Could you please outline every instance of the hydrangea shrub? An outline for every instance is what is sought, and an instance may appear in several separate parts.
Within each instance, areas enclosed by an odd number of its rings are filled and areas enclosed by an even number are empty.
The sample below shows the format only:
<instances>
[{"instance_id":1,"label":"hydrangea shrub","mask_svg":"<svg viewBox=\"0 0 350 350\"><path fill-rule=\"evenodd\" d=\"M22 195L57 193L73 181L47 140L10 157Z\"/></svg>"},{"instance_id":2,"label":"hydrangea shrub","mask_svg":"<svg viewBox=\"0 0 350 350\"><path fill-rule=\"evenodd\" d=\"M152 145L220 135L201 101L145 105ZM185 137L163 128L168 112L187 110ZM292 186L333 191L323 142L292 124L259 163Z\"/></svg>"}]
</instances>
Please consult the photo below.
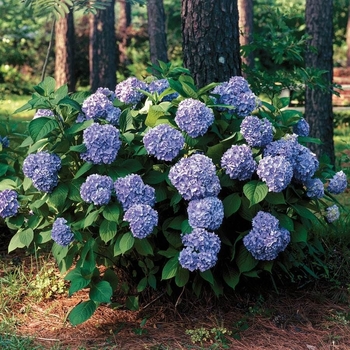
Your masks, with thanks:
<instances>
[{"instance_id":1,"label":"hydrangea shrub","mask_svg":"<svg viewBox=\"0 0 350 350\"><path fill-rule=\"evenodd\" d=\"M114 92L102 87L92 94L80 93L69 94L66 85L55 90L55 80L47 78L37 86L31 100L19 110L35 109L41 112L28 124L28 132L17 149L11 149L12 135L7 135L0 156L0 215L13 234L8 251L50 244L61 272L71 271L66 275L72 294L84 288L90 288L89 299L76 306L68 316L73 325L86 321L101 303L109 303L119 282L114 267L126 268L136 280L138 294L149 288L165 288L170 293L173 288L190 285L198 296L205 283L219 296L228 288L235 288L242 278L256 277L265 272L272 274L276 265L287 271L298 263L302 249L313 244L308 238L308 232L316 221L331 225L340 215L335 196L346 190L347 180L343 171L335 172L330 165L319 162L305 144L316 140L308 137L308 127L300 112L284 109L289 102L282 98L278 107L259 101L243 77L233 77L225 83L213 83L199 90L186 70L177 68L172 71L167 68L168 77L152 78L150 84L131 78L119 83ZM132 308L137 304L138 297L132 292L125 303ZM96 267L101 265L106 267L102 275Z\"/></svg>"}]
</instances>

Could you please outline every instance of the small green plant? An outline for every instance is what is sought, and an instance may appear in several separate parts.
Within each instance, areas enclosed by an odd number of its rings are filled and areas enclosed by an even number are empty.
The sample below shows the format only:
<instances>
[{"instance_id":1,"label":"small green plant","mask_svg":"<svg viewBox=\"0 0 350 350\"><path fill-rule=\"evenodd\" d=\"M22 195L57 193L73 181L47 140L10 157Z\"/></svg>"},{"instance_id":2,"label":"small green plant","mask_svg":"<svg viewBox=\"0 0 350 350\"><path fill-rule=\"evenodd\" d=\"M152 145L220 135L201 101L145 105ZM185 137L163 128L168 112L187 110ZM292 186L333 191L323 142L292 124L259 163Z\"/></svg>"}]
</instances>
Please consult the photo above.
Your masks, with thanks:
<instances>
[{"instance_id":1,"label":"small green plant","mask_svg":"<svg viewBox=\"0 0 350 350\"><path fill-rule=\"evenodd\" d=\"M144 335L148 333L147 329L144 328L147 322L147 318L145 318L140 322L140 326L135 328L133 328L133 330L134 334L139 335Z\"/></svg>"},{"instance_id":2,"label":"small green plant","mask_svg":"<svg viewBox=\"0 0 350 350\"><path fill-rule=\"evenodd\" d=\"M209 329L202 327L194 329L186 330L185 333L190 336L192 344L199 343L203 346L203 343L208 342L212 343L214 347L220 346L224 348L229 348L229 341L226 336L231 336L232 332L224 327L218 327Z\"/></svg>"}]
</instances>

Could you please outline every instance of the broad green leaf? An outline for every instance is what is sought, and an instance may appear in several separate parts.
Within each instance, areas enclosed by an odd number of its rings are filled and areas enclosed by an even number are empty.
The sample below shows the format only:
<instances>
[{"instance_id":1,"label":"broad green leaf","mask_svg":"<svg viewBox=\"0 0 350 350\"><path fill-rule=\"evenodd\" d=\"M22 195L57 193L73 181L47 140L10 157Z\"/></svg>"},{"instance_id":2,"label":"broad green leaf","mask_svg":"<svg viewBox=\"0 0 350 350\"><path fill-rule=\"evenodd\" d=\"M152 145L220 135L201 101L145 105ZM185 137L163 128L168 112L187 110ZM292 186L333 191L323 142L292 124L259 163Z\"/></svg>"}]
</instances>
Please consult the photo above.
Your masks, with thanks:
<instances>
[{"instance_id":1,"label":"broad green leaf","mask_svg":"<svg viewBox=\"0 0 350 350\"><path fill-rule=\"evenodd\" d=\"M78 202L82 201L80 194L80 188L82 184L85 181L82 179L78 179L70 182L69 187L68 199Z\"/></svg>"},{"instance_id":2,"label":"broad green leaf","mask_svg":"<svg viewBox=\"0 0 350 350\"><path fill-rule=\"evenodd\" d=\"M59 101L58 104L61 106L67 106L71 107L76 110L78 111L82 111L81 110L80 104L68 97L65 97Z\"/></svg>"},{"instance_id":3,"label":"broad green leaf","mask_svg":"<svg viewBox=\"0 0 350 350\"><path fill-rule=\"evenodd\" d=\"M112 203L111 203L104 207L103 213L102 211L103 217L107 220L117 222L118 222L120 215L120 210L121 212L119 205Z\"/></svg>"},{"instance_id":4,"label":"broad green leaf","mask_svg":"<svg viewBox=\"0 0 350 350\"><path fill-rule=\"evenodd\" d=\"M260 181L256 180L252 180L244 185L243 188L243 192L250 202L250 207L260 202L265 198L269 191L267 185L264 183Z\"/></svg>"},{"instance_id":5,"label":"broad green leaf","mask_svg":"<svg viewBox=\"0 0 350 350\"><path fill-rule=\"evenodd\" d=\"M94 224L96 221L98 217L100 212L99 210L96 210L92 212L85 218L84 223L84 228L88 227Z\"/></svg>"},{"instance_id":6,"label":"broad green leaf","mask_svg":"<svg viewBox=\"0 0 350 350\"><path fill-rule=\"evenodd\" d=\"M27 229L19 232L19 238L20 242L28 248L32 241L33 241L34 237L34 233L33 229L29 228Z\"/></svg>"},{"instance_id":7,"label":"broad green leaf","mask_svg":"<svg viewBox=\"0 0 350 350\"><path fill-rule=\"evenodd\" d=\"M101 281L96 284L93 284L90 290L89 295L90 299L98 303L110 303L113 292L111 285L106 281Z\"/></svg>"},{"instance_id":8,"label":"broad green leaf","mask_svg":"<svg viewBox=\"0 0 350 350\"><path fill-rule=\"evenodd\" d=\"M99 229L99 233L102 240L106 243L107 243L113 238L114 238L117 233L117 224L115 221L111 221L104 219L101 224Z\"/></svg>"},{"instance_id":9,"label":"broad green leaf","mask_svg":"<svg viewBox=\"0 0 350 350\"><path fill-rule=\"evenodd\" d=\"M84 130L92 124L93 124L94 120L92 119L85 121L81 123L77 123L73 124L70 128L65 131L66 134L76 134L83 130Z\"/></svg>"},{"instance_id":10,"label":"broad green leaf","mask_svg":"<svg viewBox=\"0 0 350 350\"><path fill-rule=\"evenodd\" d=\"M111 269L107 269L104 274L103 276L103 280L108 282L110 285L112 289L112 290L116 290L117 286L118 288L119 281L118 277L115 272Z\"/></svg>"},{"instance_id":11,"label":"broad green leaf","mask_svg":"<svg viewBox=\"0 0 350 350\"><path fill-rule=\"evenodd\" d=\"M74 177L74 179L76 179L80 177L87 172L93 167L93 164L88 162L85 162L80 168L77 172Z\"/></svg>"},{"instance_id":12,"label":"broad green leaf","mask_svg":"<svg viewBox=\"0 0 350 350\"><path fill-rule=\"evenodd\" d=\"M176 275L177 270L179 266L178 254L174 256L174 257L167 261L162 271L162 280L164 280L172 278Z\"/></svg>"},{"instance_id":13,"label":"broad green leaf","mask_svg":"<svg viewBox=\"0 0 350 350\"><path fill-rule=\"evenodd\" d=\"M9 244L8 247L8 253L9 253L13 251L18 248L24 248L25 246L26 245L22 243L20 239L20 234L18 231L11 239Z\"/></svg>"},{"instance_id":14,"label":"broad green leaf","mask_svg":"<svg viewBox=\"0 0 350 350\"><path fill-rule=\"evenodd\" d=\"M144 256L151 255L153 255L153 249L151 245L147 239L136 239L134 244L136 249L138 253Z\"/></svg>"},{"instance_id":15,"label":"broad green leaf","mask_svg":"<svg viewBox=\"0 0 350 350\"><path fill-rule=\"evenodd\" d=\"M224 210L224 214L227 219L229 217L238 211L241 205L241 199L240 195L236 192L234 193L229 195L223 200Z\"/></svg>"},{"instance_id":16,"label":"broad green leaf","mask_svg":"<svg viewBox=\"0 0 350 350\"><path fill-rule=\"evenodd\" d=\"M218 143L218 144L211 146L208 147L206 155L213 160L214 164L219 164L222 157L224 149L224 147L222 143Z\"/></svg>"},{"instance_id":17,"label":"broad green leaf","mask_svg":"<svg viewBox=\"0 0 350 350\"><path fill-rule=\"evenodd\" d=\"M299 223L295 223L295 231L291 233L291 241L294 243L305 242L303 243L307 242L308 235L308 231L306 229L303 225Z\"/></svg>"},{"instance_id":18,"label":"broad green leaf","mask_svg":"<svg viewBox=\"0 0 350 350\"><path fill-rule=\"evenodd\" d=\"M294 223L292 219L288 216L286 214L280 213L273 213L275 217L279 220L280 226L286 229L291 232L294 231Z\"/></svg>"},{"instance_id":19,"label":"broad green leaf","mask_svg":"<svg viewBox=\"0 0 350 350\"><path fill-rule=\"evenodd\" d=\"M58 129L58 124L56 120L52 118L41 117L33 120L29 123L28 128L29 133L34 142L38 141L46 136L52 131L56 129Z\"/></svg>"},{"instance_id":20,"label":"broad green leaf","mask_svg":"<svg viewBox=\"0 0 350 350\"><path fill-rule=\"evenodd\" d=\"M61 211L64 206L65 206L69 191L69 189L67 185L63 183L59 183L59 185L54 189L52 193L49 194L49 203L53 206L59 211Z\"/></svg>"},{"instance_id":21,"label":"broad green leaf","mask_svg":"<svg viewBox=\"0 0 350 350\"><path fill-rule=\"evenodd\" d=\"M209 270L205 270L207 271L200 272L200 276L205 280L209 282L209 283L213 285L214 283L214 277L211 271Z\"/></svg>"},{"instance_id":22,"label":"broad green leaf","mask_svg":"<svg viewBox=\"0 0 350 350\"><path fill-rule=\"evenodd\" d=\"M175 282L178 287L182 287L186 285L189 279L189 270L185 269L180 266L179 266L175 276Z\"/></svg>"},{"instance_id":23,"label":"broad green leaf","mask_svg":"<svg viewBox=\"0 0 350 350\"><path fill-rule=\"evenodd\" d=\"M235 289L239 282L240 278L240 272L233 268L227 268L224 270L223 277L224 281L226 282L228 286L229 286L233 289Z\"/></svg>"},{"instance_id":24,"label":"broad green leaf","mask_svg":"<svg viewBox=\"0 0 350 350\"><path fill-rule=\"evenodd\" d=\"M171 114L167 111L171 105L168 101L167 103L162 103L158 105L151 105L148 111L148 113L144 124L150 127L154 127L156 125L157 121L159 118Z\"/></svg>"},{"instance_id":25,"label":"broad green leaf","mask_svg":"<svg viewBox=\"0 0 350 350\"><path fill-rule=\"evenodd\" d=\"M81 303L75 306L69 314L68 318L71 324L74 326L78 325L88 320L93 315L97 308L97 306L95 302L91 300L89 300Z\"/></svg>"},{"instance_id":26,"label":"broad green leaf","mask_svg":"<svg viewBox=\"0 0 350 350\"><path fill-rule=\"evenodd\" d=\"M120 250L121 250L123 254L132 248L134 244L135 240L136 239L132 236L131 232L126 232L122 237L119 244Z\"/></svg>"},{"instance_id":27,"label":"broad green leaf","mask_svg":"<svg viewBox=\"0 0 350 350\"><path fill-rule=\"evenodd\" d=\"M71 146L70 145L69 150L72 151L80 153L86 152L87 149L85 144L79 144L81 145Z\"/></svg>"},{"instance_id":28,"label":"broad green leaf","mask_svg":"<svg viewBox=\"0 0 350 350\"><path fill-rule=\"evenodd\" d=\"M294 204L296 205L292 205L292 208L302 217L308 219L312 221L317 221L317 217L308 209L305 207L298 204Z\"/></svg>"},{"instance_id":29,"label":"broad green leaf","mask_svg":"<svg viewBox=\"0 0 350 350\"><path fill-rule=\"evenodd\" d=\"M138 293L142 292L147 286L148 282L147 277L143 277L139 282L137 286L137 289Z\"/></svg>"},{"instance_id":30,"label":"broad green leaf","mask_svg":"<svg viewBox=\"0 0 350 350\"><path fill-rule=\"evenodd\" d=\"M240 273L251 271L253 269L257 266L258 262L244 246L241 246L237 254L235 259L237 266L239 269Z\"/></svg>"},{"instance_id":31,"label":"broad green leaf","mask_svg":"<svg viewBox=\"0 0 350 350\"><path fill-rule=\"evenodd\" d=\"M266 201L271 204L276 205L282 204L286 204L286 203L283 192L273 193L275 192L269 192L265 198Z\"/></svg>"},{"instance_id":32,"label":"broad green leaf","mask_svg":"<svg viewBox=\"0 0 350 350\"><path fill-rule=\"evenodd\" d=\"M133 311L137 311L139 308L138 296L129 296L126 301L125 304L125 305L129 310Z\"/></svg>"}]
</instances>

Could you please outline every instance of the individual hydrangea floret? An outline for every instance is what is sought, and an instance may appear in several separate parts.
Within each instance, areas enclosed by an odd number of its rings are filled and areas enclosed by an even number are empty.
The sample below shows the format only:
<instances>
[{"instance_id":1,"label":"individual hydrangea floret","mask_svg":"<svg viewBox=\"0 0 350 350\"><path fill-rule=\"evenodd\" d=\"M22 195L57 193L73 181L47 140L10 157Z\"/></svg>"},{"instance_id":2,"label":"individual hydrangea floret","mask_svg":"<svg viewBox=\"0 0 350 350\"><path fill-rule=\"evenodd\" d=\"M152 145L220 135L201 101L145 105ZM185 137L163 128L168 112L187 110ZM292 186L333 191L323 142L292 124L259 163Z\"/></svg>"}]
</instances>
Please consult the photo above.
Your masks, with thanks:
<instances>
[{"instance_id":1,"label":"individual hydrangea floret","mask_svg":"<svg viewBox=\"0 0 350 350\"><path fill-rule=\"evenodd\" d=\"M4 136L6 137L1 137L0 135L0 145L1 143L2 147L6 148L9 147L9 142L10 144L8 137Z\"/></svg>"},{"instance_id":2,"label":"individual hydrangea floret","mask_svg":"<svg viewBox=\"0 0 350 350\"><path fill-rule=\"evenodd\" d=\"M255 116L248 116L244 118L241 124L240 130L247 143L252 147L263 147L272 142L273 140L273 126L270 121L265 118L261 119Z\"/></svg>"},{"instance_id":3,"label":"individual hydrangea floret","mask_svg":"<svg viewBox=\"0 0 350 350\"><path fill-rule=\"evenodd\" d=\"M147 84L141 81L134 77L129 77L129 78L117 84L115 92L116 98L123 102L123 103L128 104L135 105L143 99L145 95L141 92L137 90L139 89L147 91L148 91L148 87Z\"/></svg>"},{"instance_id":4,"label":"individual hydrangea floret","mask_svg":"<svg viewBox=\"0 0 350 350\"><path fill-rule=\"evenodd\" d=\"M309 179L305 184L307 193L306 191L307 197L319 199L324 197L324 185L320 179L318 178L314 178L316 179Z\"/></svg>"},{"instance_id":5,"label":"individual hydrangea floret","mask_svg":"<svg viewBox=\"0 0 350 350\"><path fill-rule=\"evenodd\" d=\"M0 217L4 218L11 217L16 215L20 206L18 201L17 198L18 196L16 191L7 189L0 192Z\"/></svg>"},{"instance_id":6,"label":"individual hydrangea floret","mask_svg":"<svg viewBox=\"0 0 350 350\"><path fill-rule=\"evenodd\" d=\"M158 93L159 95L163 93L164 91L170 87L169 82L167 79L158 79L160 80L155 80L150 83L148 87L150 93ZM172 93L170 93L163 97L162 100L163 101L171 101L179 96L180 95L176 92Z\"/></svg>"},{"instance_id":7,"label":"individual hydrangea floret","mask_svg":"<svg viewBox=\"0 0 350 350\"><path fill-rule=\"evenodd\" d=\"M293 175L295 180L302 183L305 182L313 176L318 168L319 164L315 154L311 152L308 148L297 143L294 149Z\"/></svg>"},{"instance_id":8,"label":"individual hydrangea floret","mask_svg":"<svg viewBox=\"0 0 350 350\"><path fill-rule=\"evenodd\" d=\"M190 201L187 209L189 224L192 228L203 228L211 230L215 230L219 228L223 222L224 214L224 209L222 201L216 197L206 197L206 198L195 200Z\"/></svg>"},{"instance_id":9,"label":"individual hydrangea floret","mask_svg":"<svg viewBox=\"0 0 350 350\"><path fill-rule=\"evenodd\" d=\"M182 241L185 247L180 253L179 258L180 265L184 268L191 271L198 270L202 272L206 271L212 267L216 264L218 258L218 254L220 250L221 244L219 237L213 232L209 232L202 228L196 228L189 234L182 235Z\"/></svg>"},{"instance_id":10,"label":"individual hydrangea floret","mask_svg":"<svg viewBox=\"0 0 350 350\"><path fill-rule=\"evenodd\" d=\"M145 185L140 175L134 174L130 174L123 178L119 178L115 181L114 186L116 194L118 200L122 205L124 210L128 210L132 206L136 204L146 204L152 207L155 203L155 189L149 185Z\"/></svg>"},{"instance_id":11,"label":"individual hydrangea floret","mask_svg":"<svg viewBox=\"0 0 350 350\"><path fill-rule=\"evenodd\" d=\"M97 123L93 123L93 124L83 131L83 143L85 144L87 151L80 154L81 158L86 161L95 164L111 164L115 160L122 143L119 137L120 135L119 130L112 125L107 124L101 125Z\"/></svg>"},{"instance_id":12,"label":"individual hydrangea floret","mask_svg":"<svg viewBox=\"0 0 350 350\"><path fill-rule=\"evenodd\" d=\"M224 153L221 159L221 166L229 176L232 179L237 179L243 181L249 179L253 174L257 168L257 162L254 160L253 155L251 148L247 145L234 145Z\"/></svg>"},{"instance_id":13,"label":"individual hydrangea floret","mask_svg":"<svg viewBox=\"0 0 350 350\"><path fill-rule=\"evenodd\" d=\"M338 206L334 204L335 205L329 206L331 207L326 208L326 212L325 216L327 221L330 223L334 222L335 221L339 218L340 214Z\"/></svg>"},{"instance_id":14,"label":"individual hydrangea floret","mask_svg":"<svg viewBox=\"0 0 350 350\"><path fill-rule=\"evenodd\" d=\"M267 156L259 161L257 169L257 173L260 179L266 182L270 192L280 192L286 188L290 183L293 176L293 169L289 161L285 157L281 156L277 156L273 157L271 156Z\"/></svg>"},{"instance_id":15,"label":"individual hydrangea floret","mask_svg":"<svg viewBox=\"0 0 350 350\"><path fill-rule=\"evenodd\" d=\"M145 204L136 204L132 206L125 212L123 220L129 222L130 229L134 237L141 239L146 237L151 234L154 229L158 223L158 212L149 205Z\"/></svg>"},{"instance_id":16,"label":"individual hydrangea floret","mask_svg":"<svg viewBox=\"0 0 350 350\"><path fill-rule=\"evenodd\" d=\"M36 119L42 117L54 117L54 114L52 110L48 109L38 109L34 115L33 119Z\"/></svg>"},{"instance_id":17,"label":"individual hydrangea floret","mask_svg":"<svg viewBox=\"0 0 350 350\"><path fill-rule=\"evenodd\" d=\"M347 187L347 180L346 175L343 171L339 171L331 178L328 186L327 189L330 193L335 194L339 194L345 191Z\"/></svg>"},{"instance_id":18,"label":"individual hydrangea floret","mask_svg":"<svg viewBox=\"0 0 350 350\"><path fill-rule=\"evenodd\" d=\"M308 123L305 119L306 118L301 118L293 127L293 132L298 135L304 137L305 137L309 136L310 128L309 124Z\"/></svg>"},{"instance_id":19,"label":"individual hydrangea floret","mask_svg":"<svg viewBox=\"0 0 350 350\"><path fill-rule=\"evenodd\" d=\"M178 155L180 151L184 146L185 141L183 135L177 130L167 124L160 124L149 130L144 136L143 140L147 153L154 156L159 160L171 161Z\"/></svg>"},{"instance_id":20,"label":"individual hydrangea floret","mask_svg":"<svg viewBox=\"0 0 350 350\"><path fill-rule=\"evenodd\" d=\"M290 233L287 229L279 227L279 220L269 213L261 211L259 211L252 221L252 229L243 239L243 244L256 260L272 260L276 259L279 253L285 250L290 241Z\"/></svg>"},{"instance_id":21,"label":"individual hydrangea floret","mask_svg":"<svg viewBox=\"0 0 350 350\"><path fill-rule=\"evenodd\" d=\"M68 246L74 239L74 235L70 228L67 224L67 220L63 218L57 218L54 222L52 228L51 234L51 238L59 245L63 246L64 247Z\"/></svg>"},{"instance_id":22,"label":"individual hydrangea floret","mask_svg":"<svg viewBox=\"0 0 350 350\"><path fill-rule=\"evenodd\" d=\"M195 138L204 135L207 131L209 127L213 124L214 120L214 115L213 111L209 108L201 101L189 98L180 102L176 113L175 120L180 129L186 132L190 137Z\"/></svg>"},{"instance_id":23,"label":"individual hydrangea floret","mask_svg":"<svg viewBox=\"0 0 350 350\"><path fill-rule=\"evenodd\" d=\"M96 205L105 205L109 203L111 196L113 188L113 181L111 177L103 175L96 174L92 174L87 177L85 182L81 185L80 192L81 197L84 201L88 203L92 203Z\"/></svg>"},{"instance_id":24,"label":"individual hydrangea floret","mask_svg":"<svg viewBox=\"0 0 350 350\"><path fill-rule=\"evenodd\" d=\"M169 178L171 182L185 200L199 199L212 196L217 196L221 190L219 178L216 174L216 170L215 166L210 158L201 154L194 154L187 158L183 158L172 167L169 172Z\"/></svg>"}]
</instances>

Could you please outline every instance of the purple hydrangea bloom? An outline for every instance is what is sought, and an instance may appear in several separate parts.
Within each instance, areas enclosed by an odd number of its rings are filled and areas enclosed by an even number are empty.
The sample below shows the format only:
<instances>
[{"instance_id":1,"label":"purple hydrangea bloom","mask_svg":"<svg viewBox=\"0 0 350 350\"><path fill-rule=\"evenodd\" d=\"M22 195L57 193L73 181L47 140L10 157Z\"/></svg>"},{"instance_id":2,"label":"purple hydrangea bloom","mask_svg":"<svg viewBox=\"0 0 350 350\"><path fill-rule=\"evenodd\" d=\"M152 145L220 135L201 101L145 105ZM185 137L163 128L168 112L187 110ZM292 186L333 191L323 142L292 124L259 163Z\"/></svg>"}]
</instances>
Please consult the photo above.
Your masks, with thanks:
<instances>
[{"instance_id":1,"label":"purple hydrangea bloom","mask_svg":"<svg viewBox=\"0 0 350 350\"><path fill-rule=\"evenodd\" d=\"M216 230L221 226L224 216L224 209L222 201L216 197L206 197L206 198L195 200L190 201L187 209L189 221L189 225L193 228L203 228L211 230Z\"/></svg>"},{"instance_id":2,"label":"purple hydrangea bloom","mask_svg":"<svg viewBox=\"0 0 350 350\"><path fill-rule=\"evenodd\" d=\"M144 136L143 140L146 150L148 154L153 155L159 160L171 161L179 154L180 150L184 147L185 141L183 135L177 130L167 124L160 124L149 130Z\"/></svg>"},{"instance_id":3,"label":"purple hydrangea bloom","mask_svg":"<svg viewBox=\"0 0 350 350\"><path fill-rule=\"evenodd\" d=\"M305 182L313 176L318 168L319 162L316 157L316 155L311 152L308 148L297 143L294 149L294 154L293 173L294 179L298 182Z\"/></svg>"},{"instance_id":4,"label":"purple hydrangea bloom","mask_svg":"<svg viewBox=\"0 0 350 350\"><path fill-rule=\"evenodd\" d=\"M325 216L327 221L330 223L334 222L335 221L339 218L340 214L338 206L334 204L334 205L327 208L326 207L326 212Z\"/></svg>"},{"instance_id":5,"label":"purple hydrangea bloom","mask_svg":"<svg viewBox=\"0 0 350 350\"><path fill-rule=\"evenodd\" d=\"M5 218L9 217L14 216L16 215L20 206L18 201L17 198L17 194L18 193L13 190L9 190L7 189L0 192L0 217Z\"/></svg>"},{"instance_id":6,"label":"purple hydrangea bloom","mask_svg":"<svg viewBox=\"0 0 350 350\"><path fill-rule=\"evenodd\" d=\"M115 92L116 98L126 104L130 104L135 105L143 99L145 95L141 92L137 90L139 89L147 91L148 91L148 87L147 84L141 81L134 77L130 77L127 79L117 84Z\"/></svg>"},{"instance_id":7,"label":"purple hydrangea bloom","mask_svg":"<svg viewBox=\"0 0 350 350\"><path fill-rule=\"evenodd\" d=\"M85 144L87 151L80 154L81 158L86 161L95 164L111 164L115 160L122 143L119 137L120 133L118 129L113 126L108 124L102 125L94 123L83 131L83 143Z\"/></svg>"},{"instance_id":8,"label":"purple hydrangea bloom","mask_svg":"<svg viewBox=\"0 0 350 350\"><path fill-rule=\"evenodd\" d=\"M151 234L153 230L158 223L158 212L149 205L145 204L136 204L132 206L125 212L123 220L129 222L130 229L134 237L141 239L146 237Z\"/></svg>"},{"instance_id":9,"label":"purple hydrangea bloom","mask_svg":"<svg viewBox=\"0 0 350 350\"><path fill-rule=\"evenodd\" d=\"M9 141L8 137L4 136L6 137L1 137L0 135L0 145L1 143L2 147L6 148L9 147Z\"/></svg>"},{"instance_id":10,"label":"purple hydrangea bloom","mask_svg":"<svg viewBox=\"0 0 350 350\"><path fill-rule=\"evenodd\" d=\"M210 158L201 154L194 154L187 158L183 158L172 167L169 172L169 178L171 182L185 200L199 199L212 196L217 196L221 189L219 179L217 175L215 166Z\"/></svg>"},{"instance_id":11,"label":"purple hydrangea bloom","mask_svg":"<svg viewBox=\"0 0 350 350\"><path fill-rule=\"evenodd\" d=\"M42 117L54 117L54 114L52 110L48 109L38 109L34 115L33 119L39 118Z\"/></svg>"},{"instance_id":12,"label":"purple hydrangea bloom","mask_svg":"<svg viewBox=\"0 0 350 350\"><path fill-rule=\"evenodd\" d=\"M158 79L160 80L155 80L150 83L148 87L149 88L149 92L154 93L162 94L164 91L170 87L169 82L167 79ZM179 96L180 95L176 92L175 92L167 95L162 98L162 101L171 101Z\"/></svg>"},{"instance_id":13,"label":"purple hydrangea bloom","mask_svg":"<svg viewBox=\"0 0 350 350\"><path fill-rule=\"evenodd\" d=\"M49 169L44 167L44 168L34 170L33 176L31 178L34 187L39 190L48 193L52 192L53 189L57 186L58 182L58 176L57 172L53 172Z\"/></svg>"},{"instance_id":14,"label":"purple hydrangea bloom","mask_svg":"<svg viewBox=\"0 0 350 350\"><path fill-rule=\"evenodd\" d=\"M310 179L307 181L305 183L306 188L307 192L306 191L307 196L311 198L315 198L319 199L323 197L324 195L324 185L320 179L318 178L314 178L316 179Z\"/></svg>"},{"instance_id":15,"label":"purple hydrangea bloom","mask_svg":"<svg viewBox=\"0 0 350 350\"><path fill-rule=\"evenodd\" d=\"M202 272L208 270L216 264L218 258L217 256L220 250L221 243L219 237L215 233L209 232L204 229L200 228L195 228L190 234L182 235L182 241L185 247L180 253L179 258L180 265L184 268L190 270L190 271L199 270Z\"/></svg>"},{"instance_id":16,"label":"purple hydrangea bloom","mask_svg":"<svg viewBox=\"0 0 350 350\"><path fill-rule=\"evenodd\" d=\"M305 119L306 118L301 118L293 127L293 132L298 135L301 136L305 137L309 136L310 127L308 123Z\"/></svg>"},{"instance_id":17,"label":"purple hydrangea bloom","mask_svg":"<svg viewBox=\"0 0 350 350\"><path fill-rule=\"evenodd\" d=\"M180 102L176 113L175 120L180 129L186 132L190 137L195 138L204 135L207 131L209 127L213 124L214 120L214 115L213 111L209 108L201 101L189 98Z\"/></svg>"},{"instance_id":18,"label":"purple hydrangea bloom","mask_svg":"<svg viewBox=\"0 0 350 350\"><path fill-rule=\"evenodd\" d=\"M132 206L136 204L146 204L152 207L155 203L155 189L150 186L145 184L140 176L136 174L130 174L123 178L119 178L115 181L114 186L116 194L118 200L122 205L124 210L128 210Z\"/></svg>"},{"instance_id":19,"label":"purple hydrangea bloom","mask_svg":"<svg viewBox=\"0 0 350 350\"><path fill-rule=\"evenodd\" d=\"M81 185L80 192L81 197L85 202L89 203L93 203L96 205L105 205L109 203L111 196L113 188L113 181L111 177L97 174L94 174L87 177L85 182Z\"/></svg>"},{"instance_id":20,"label":"purple hydrangea bloom","mask_svg":"<svg viewBox=\"0 0 350 350\"><path fill-rule=\"evenodd\" d=\"M291 138L286 138L271 142L265 147L263 153L264 157L269 156L284 156L293 166L295 162L294 157L295 153L295 149L298 145L298 143L296 139L296 137L289 137Z\"/></svg>"},{"instance_id":21,"label":"purple hydrangea bloom","mask_svg":"<svg viewBox=\"0 0 350 350\"><path fill-rule=\"evenodd\" d=\"M265 118L264 119L260 119L254 116L248 116L244 118L241 124L240 130L247 143L252 147L263 147L272 142L273 140L273 127L270 121Z\"/></svg>"},{"instance_id":22,"label":"purple hydrangea bloom","mask_svg":"<svg viewBox=\"0 0 350 350\"><path fill-rule=\"evenodd\" d=\"M114 91L112 91L108 88L103 87L99 87L96 91L96 93L101 93L106 96L112 101L116 98Z\"/></svg>"},{"instance_id":23,"label":"purple hydrangea bloom","mask_svg":"<svg viewBox=\"0 0 350 350\"><path fill-rule=\"evenodd\" d=\"M261 180L265 181L268 187L270 192L280 192L286 188L290 183L293 176L293 169L289 161L285 157L281 156L277 156L273 157L271 156L267 156L260 160L257 169L257 173Z\"/></svg>"},{"instance_id":24,"label":"purple hydrangea bloom","mask_svg":"<svg viewBox=\"0 0 350 350\"><path fill-rule=\"evenodd\" d=\"M279 227L279 220L267 212L259 211L252 221L252 229L243 239L243 244L256 260L274 260L280 252L284 251L290 241L290 233L287 229Z\"/></svg>"},{"instance_id":25,"label":"purple hydrangea bloom","mask_svg":"<svg viewBox=\"0 0 350 350\"><path fill-rule=\"evenodd\" d=\"M345 191L347 187L347 180L346 175L343 171L339 171L331 178L327 189L328 189L329 192L333 194L339 194Z\"/></svg>"},{"instance_id":26,"label":"purple hydrangea bloom","mask_svg":"<svg viewBox=\"0 0 350 350\"><path fill-rule=\"evenodd\" d=\"M67 221L63 218L57 218L54 222L52 228L51 234L51 238L59 245L63 246L64 247L68 246L74 239L74 235L70 228L67 224Z\"/></svg>"},{"instance_id":27,"label":"purple hydrangea bloom","mask_svg":"<svg viewBox=\"0 0 350 350\"><path fill-rule=\"evenodd\" d=\"M229 176L232 179L237 179L243 181L249 179L253 174L257 168L257 163L253 158L253 154L251 148L247 145L234 145L224 153L221 159L221 166Z\"/></svg>"}]
</instances>

